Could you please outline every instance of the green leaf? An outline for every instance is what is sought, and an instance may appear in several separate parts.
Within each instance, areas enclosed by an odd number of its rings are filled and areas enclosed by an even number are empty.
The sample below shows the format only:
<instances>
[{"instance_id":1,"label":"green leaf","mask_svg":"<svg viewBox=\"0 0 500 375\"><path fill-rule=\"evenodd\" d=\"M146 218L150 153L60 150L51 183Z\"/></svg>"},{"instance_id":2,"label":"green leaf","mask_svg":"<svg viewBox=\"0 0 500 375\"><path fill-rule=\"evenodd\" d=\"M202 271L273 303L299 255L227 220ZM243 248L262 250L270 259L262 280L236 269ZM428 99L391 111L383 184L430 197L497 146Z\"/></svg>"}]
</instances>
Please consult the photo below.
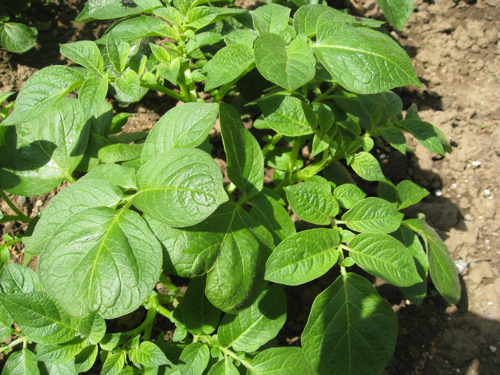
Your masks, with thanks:
<instances>
[{"instance_id":1,"label":"green leaf","mask_svg":"<svg viewBox=\"0 0 500 375\"><path fill-rule=\"evenodd\" d=\"M386 127L384 128L380 128L378 129L383 137L390 145L403 154L406 154L406 139L403 133L398 129L394 127Z\"/></svg>"},{"instance_id":2,"label":"green leaf","mask_svg":"<svg viewBox=\"0 0 500 375\"><path fill-rule=\"evenodd\" d=\"M271 33L264 33L255 41L255 59L257 68L264 78L282 87L292 91L297 89L310 81L314 78L316 72L315 67L316 61L312 49L306 42L299 40L294 40L287 46L283 37L279 35Z\"/></svg>"},{"instance_id":3,"label":"green leaf","mask_svg":"<svg viewBox=\"0 0 500 375\"><path fill-rule=\"evenodd\" d=\"M238 44L244 45L252 49L253 49L254 41L256 36L247 30L243 30L237 29L232 31L224 36L224 41L228 46Z\"/></svg>"},{"instance_id":4,"label":"green leaf","mask_svg":"<svg viewBox=\"0 0 500 375\"><path fill-rule=\"evenodd\" d=\"M145 95L148 89L140 86L140 79L138 75L133 69L128 70L124 77L117 77L114 86L117 90L113 94L119 101L122 106L138 101Z\"/></svg>"},{"instance_id":5,"label":"green leaf","mask_svg":"<svg viewBox=\"0 0 500 375\"><path fill-rule=\"evenodd\" d=\"M104 164L106 165L101 165L93 169L79 180L100 180L109 182L118 187L123 191L131 189L136 189L135 173L134 169L114 164ZM104 206L108 206L105 203Z\"/></svg>"},{"instance_id":6,"label":"green leaf","mask_svg":"<svg viewBox=\"0 0 500 375\"><path fill-rule=\"evenodd\" d=\"M311 375L317 375L317 372L313 369L306 356L302 348L294 347L284 347L280 348L270 348L258 354L252 361L252 365L258 375L286 375L290 374Z\"/></svg>"},{"instance_id":7,"label":"green leaf","mask_svg":"<svg viewBox=\"0 0 500 375\"><path fill-rule=\"evenodd\" d=\"M210 370L207 375L240 375L239 371L238 370L234 364L228 359L222 359L210 368Z\"/></svg>"},{"instance_id":8,"label":"green leaf","mask_svg":"<svg viewBox=\"0 0 500 375\"><path fill-rule=\"evenodd\" d=\"M334 189L334 196L338 202L340 206L347 209L351 209L355 204L363 200L367 196L360 188L353 184L344 184Z\"/></svg>"},{"instance_id":9,"label":"green leaf","mask_svg":"<svg viewBox=\"0 0 500 375\"><path fill-rule=\"evenodd\" d=\"M385 177L382 172L380 165L376 158L368 152L360 152L354 155L354 158L351 166L354 170L360 177L368 181L384 181Z\"/></svg>"},{"instance_id":10,"label":"green leaf","mask_svg":"<svg viewBox=\"0 0 500 375\"><path fill-rule=\"evenodd\" d=\"M213 32L205 32L198 34L186 44L186 53L189 55L201 47L206 46L214 45L222 40L222 35L218 33Z\"/></svg>"},{"instance_id":11,"label":"green leaf","mask_svg":"<svg viewBox=\"0 0 500 375\"><path fill-rule=\"evenodd\" d=\"M325 135L321 136L322 135L315 134L313 139L311 156L315 156L328 149L329 145L329 137Z\"/></svg>"},{"instance_id":12,"label":"green leaf","mask_svg":"<svg viewBox=\"0 0 500 375\"><path fill-rule=\"evenodd\" d=\"M140 157L144 146L141 144L125 144L120 143L109 145L104 147L99 150L98 155L99 160L103 163L116 163L136 159Z\"/></svg>"},{"instance_id":13,"label":"green leaf","mask_svg":"<svg viewBox=\"0 0 500 375\"><path fill-rule=\"evenodd\" d=\"M278 33L286 29L289 19L290 12L290 8L286 7L276 4L270 4L258 7L255 11L251 12L254 27L261 35L265 33Z\"/></svg>"},{"instance_id":14,"label":"green leaf","mask_svg":"<svg viewBox=\"0 0 500 375\"><path fill-rule=\"evenodd\" d=\"M212 305L205 295L206 279L205 277L198 277L192 279L182 301L182 320L188 330L194 335L200 336L204 334L209 335L214 332L218 325L220 320L221 311Z\"/></svg>"},{"instance_id":15,"label":"green leaf","mask_svg":"<svg viewBox=\"0 0 500 375\"><path fill-rule=\"evenodd\" d=\"M39 261L38 272L43 286L72 316L81 317L97 311L104 318L109 319L124 315L138 308L155 285L161 272L162 254L161 247L146 223L136 212L127 210L116 211L106 207L88 209L70 217L63 227L59 227L46 247Z\"/></svg>"},{"instance_id":16,"label":"green leaf","mask_svg":"<svg viewBox=\"0 0 500 375\"><path fill-rule=\"evenodd\" d=\"M141 16L127 19L119 23L108 33L95 42L99 44L107 44L107 41L111 34L117 39L126 42L130 42L134 40L149 37L175 37L172 28L164 20L150 16Z\"/></svg>"},{"instance_id":17,"label":"green leaf","mask_svg":"<svg viewBox=\"0 0 500 375\"><path fill-rule=\"evenodd\" d=\"M228 197L223 187L223 176L217 164L207 153L198 149L174 149L166 152L161 158L151 159L142 165L137 174L138 193L133 197L133 203L137 208L153 218L169 225L180 227L197 224L212 214L219 205L227 201ZM152 206L150 202L156 202Z\"/></svg>"},{"instance_id":18,"label":"green leaf","mask_svg":"<svg viewBox=\"0 0 500 375\"><path fill-rule=\"evenodd\" d=\"M110 183L105 181L92 180L87 177L86 178L64 189L51 200L48 206L43 209L43 215L37 224L33 233L28 242L25 242L26 247L25 251L32 255L38 255L42 254L46 245L61 226L65 225L68 219L73 215L92 207L108 207L115 208L121 200L125 198L121 191Z\"/></svg>"},{"instance_id":19,"label":"green leaf","mask_svg":"<svg viewBox=\"0 0 500 375\"><path fill-rule=\"evenodd\" d=\"M0 188L17 195L26 196L35 196L45 194L53 189L65 180L74 181L71 175L81 160L87 144L88 134L82 107L76 99L65 98L55 105L42 116L29 123L23 123L7 129L5 135L6 143L5 147L0 147ZM16 186L8 186L13 183L12 174L16 175Z\"/></svg>"},{"instance_id":20,"label":"green leaf","mask_svg":"<svg viewBox=\"0 0 500 375\"><path fill-rule=\"evenodd\" d=\"M355 183L351 176L349 172L339 161L335 160L326 167L323 172L326 179L332 182L336 185L339 186L347 183L351 184Z\"/></svg>"},{"instance_id":21,"label":"green leaf","mask_svg":"<svg viewBox=\"0 0 500 375\"><path fill-rule=\"evenodd\" d=\"M324 13L331 14L335 12L335 10L329 7L317 4L313 4L309 5L305 5L300 7L294 15L294 20L293 25L297 35L301 34L309 37L313 36L317 33L318 29L318 24L319 16Z\"/></svg>"},{"instance_id":22,"label":"green leaf","mask_svg":"<svg viewBox=\"0 0 500 375\"><path fill-rule=\"evenodd\" d=\"M339 211L339 206L332 194L330 186L323 186L315 183L307 182L302 182L285 188L286 195L292 210L299 218L317 225L327 225L331 224L330 217L335 217Z\"/></svg>"},{"instance_id":23,"label":"green leaf","mask_svg":"<svg viewBox=\"0 0 500 375\"><path fill-rule=\"evenodd\" d=\"M432 152L436 153L440 155L445 156L445 149L442 144L440 138L439 134L436 127L429 123L416 119L410 118L412 119L406 119L398 122L398 124L413 135L417 140L420 144Z\"/></svg>"},{"instance_id":24,"label":"green leaf","mask_svg":"<svg viewBox=\"0 0 500 375\"><path fill-rule=\"evenodd\" d=\"M190 27L194 29L194 30L198 30L215 22L224 19L224 18L236 16L244 14L248 12L247 10L234 8L228 8L206 7L201 6L189 10L184 21L186 27Z\"/></svg>"},{"instance_id":25,"label":"green leaf","mask_svg":"<svg viewBox=\"0 0 500 375\"><path fill-rule=\"evenodd\" d=\"M78 94L78 99L83 109L86 121L93 116L98 112L99 108L106 97L108 89L108 77L106 74L104 78L94 77L90 77L85 80Z\"/></svg>"},{"instance_id":26,"label":"green leaf","mask_svg":"<svg viewBox=\"0 0 500 375\"><path fill-rule=\"evenodd\" d=\"M85 340L81 338L75 338L68 343L60 344L38 344L37 347L36 360L56 365L62 364L67 362L76 356L85 346Z\"/></svg>"},{"instance_id":27,"label":"green leaf","mask_svg":"<svg viewBox=\"0 0 500 375\"><path fill-rule=\"evenodd\" d=\"M424 198L429 195L429 192L424 188L409 180L404 180L397 185L397 193L399 198L401 202L398 207L399 211L400 210L413 205L419 202Z\"/></svg>"},{"instance_id":28,"label":"green leaf","mask_svg":"<svg viewBox=\"0 0 500 375\"><path fill-rule=\"evenodd\" d=\"M349 242L349 249L350 255L359 266L369 273L397 286L406 287L414 285L422 281L416 269L412 255L404 245L393 237L386 234L362 233Z\"/></svg>"},{"instance_id":29,"label":"green leaf","mask_svg":"<svg viewBox=\"0 0 500 375\"><path fill-rule=\"evenodd\" d=\"M199 342L194 342L186 347L183 351L180 357L179 369L180 375L201 375L207 366L210 358L210 351L207 345L203 344Z\"/></svg>"},{"instance_id":30,"label":"green leaf","mask_svg":"<svg viewBox=\"0 0 500 375\"><path fill-rule=\"evenodd\" d=\"M208 72L204 90L207 91L230 82L234 80L244 73L248 71L254 63L254 57L252 48L242 44L233 44L220 49L210 61L203 67L202 72Z\"/></svg>"},{"instance_id":31,"label":"green leaf","mask_svg":"<svg viewBox=\"0 0 500 375\"><path fill-rule=\"evenodd\" d=\"M287 285L300 285L315 279L321 276L334 266L338 258L339 252L337 248L340 244L340 237L338 231L324 228L303 231L293 235L284 240L273 252L266 263L266 271L265 278L270 281Z\"/></svg>"},{"instance_id":32,"label":"green leaf","mask_svg":"<svg viewBox=\"0 0 500 375\"><path fill-rule=\"evenodd\" d=\"M357 203L347 212L342 216L342 220L346 222L347 227L357 232L374 233L391 233L398 229L404 216L402 213L398 212L394 205L382 199L374 197L370 197Z\"/></svg>"},{"instance_id":33,"label":"green leaf","mask_svg":"<svg viewBox=\"0 0 500 375\"><path fill-rule=\"evenodd\" d=\"M110 60L113 66L118 73L122 73L126 66L130 51L130 45L127 43L116 37L114 33L110 33L106 41L106 49Z\"/></svg>"},{"instance_id":34,"label":"green leaf","mask_svg":"<svg viewBox=\"0 0 500 375\"><path fill-rule=\"evenodd\" d=\"M99 350L97 345L87 345L75 358L75 365L77 373L86 372L90 370L94 364Z\"/></svg>"},{"instance_id":35,"label":"green leaf","mask_svg":"<svg viewBox=\"0 0 500 375\"><path fill-rule=\"evenodd\" d=\"M407 21L408 21L413 13L414 5L414 0L377 0L378 4L384 13L384 15L391 24L398 30L402 30Z\"/></svg>"},{"instance_id":36,"label":"green leaf","mask_svg":"<svg viewBox=\"0 0 500 375\"><path fill-rule=\"evenodd\" d=\"M290 136L294 137L303 135L312 134L317 125L318 121L314 112L306 103L296 97L279 95L257 101L266 122L273 130L286 136Z\"/></svg>"},{"instance_id":37,"label":"green leaf","mask_svg":"<svg viewBox=\"0 0 500 375\"><path fill-rule=\"evenodd\" d=\"M413 303L420 305L425 297L427 290L427 273L429 268L429 264L427 256L417 236L409 228L401 227L396 231L390 234L402 243L411 253L418 273L422 281L410 287L402 287L401 289L406 298L410 300Z\"/></svg>"},{"instance_id":38,"label":"green leaf","mask_svg":"<svg viewBox=\"0 0 500 375\"><path fill-rule=\"evenodd\" d=\"M40 372L37 366L37 362L33 353L26 348L23 348L21 351L11 354L7 360L3 369L2 375L39 375Z\"/></svg>"},{"instance_id":39,"label":"green leaf","mask_svg":"<svg viewBox=\"0 0 500 375\"><path fill-rule=\"evenodd\" d=\"M0 270L0 291L5 294L15 294L35 292L41 292L42 288L37 274L30 269L19 264L7 263Z\"/></svg>"},{"instance_id":40,"label":"green leaf","mask_svg":"<svg viewBox=\"0 0 500 375\"><path fill-rule=\"evenodd\" d=\"M381 373L392 355L395 347L397 332L397 323L396 316L391 306L383 299L379 295L368 280L355 274L349 273L338 277L336 281L315 299L309 318L301 338L303 349L310 362L319 375L330 375L335 368L335 375L349 375L353 374L370 375Z\"/></svg>"},{"instance_id":41,"label":"green leaf","mask_svg":"<svg viewBox=\"0 0 500 375\"><path fill-rule=\"evenodd\" d=\"M227 348L232 347L235 351L248 352L253 352L270 340L276 336L285 323L286 319L286 309L287 305L284 290L281 285L271 285L261 293L255 302L248 308L235 315L231 314L224 315L218 331L218 339L221 346Z\"/></svg>"},{"instance_id":42,"label":"green leaf","mask_svg":"<svg viewBox=\"0 0 500 375\"><path fill-rule=\"evenodd\" d=\"M395 93L391 91L386 91L382 93L382 94L386 100L389 106L389 114L392 118L397 116L402 112L403 108L403 103L400 97Z\"/></svg>"},{"instance_id":43,"label":"green leaf","mask_svg":"<svg viewBox=\"0 0 500 375\"><path fill-rule=\"evenodd\" d=\"M33 120L41 115L71 91L83 84L83 77L75 70L65 66L49 66L33 74L26 82L17 97L14 111L0 124L4 126L7 125L23 124Z\"/></svg>"},{"instance_id":44,"label":"green leaf","mask_svg":"<svg viewBox=\"0 0 500 375\"><path fill-rule=\"evenodd\" d=\"M447 247L436 232L431 227L427 225L423 218L406 220L403 225L416 232L423 238L426 247L428 258L431 278L436 288L448 303L456 304L460 298L461 289L456 267L450 255Z\"/></svg>"},{"instance_id":45,"label":"green leaf","mask_svg":"<svg viewBox=\"0 0 500 375\"><path fill-rule=\"evenodd\" d=\"M45 344L54 344L66 342L74 338L75 334L74 321L44 292L31 292L28 293L8 295L0 294L0 300L12 316L16 324L29 339L38 343Z\"/></svg>"},{"instance_id":46,"label":"green leaf","mask_svg":"<svg viewBox=\"0 0 500 375\"><path fill-rule=\"evenodd\" d=\"M277 201L263 191L264 192L254 197L249 202L252 206L257 220L264 225L273 237L275 246L277 245L282 241L296 232L294 224L286 209Z\"/></svg>"},{"instance_id":47,"label":"green leaf","mask_svg":"<svg viewBox=\"0 0 500 375\"><path fill-rule=\"evenodd\" d=\"M76 23L87 22L97 19L102 20L119 18L135 14L146 13L150 13L153 9L164 6L163 5L160 0L134 0L134 6L130 7L124 6L121 1L113 0L89 0L86 4L84 10L80 13L75 21Z\"/></svg>"},{"instance_id":48,"label":"green leaf","mask_svg":"<svg viewBox=\"0 0 500 375\"><path fill-rule=\"evenodd\" d=\"M166 20L171 23L178 26L181 26L182 22L181 15L179 11L172 6L167 6L169 7L164 7L155 9L153 12L155 15Z\"/></svg>"},{"instance_id":49,"label":"green leaf","mask_svg":"<svg viewBox=\"0 0 500 375\"><path fill-rule=\"evenodd\" d=\"M124 366L126 357L126 352L117 352L115 353L110 353L107 357L102 368L101 375L116 375L120 373Z\"/></svg>"},{"instance_id":50,"label":"green leaf","mask_svg":"<svg viewBox=\"0 0 500 375\"><path fill-rule=\"evenodd\" d=\"M389 37L379 32L365 28L356 28L350 25L337 23L332 23L318 32L317 41L312 47L318 59L333 77L345 88L356 93L365 94L373 94L393 88L412 84L419 87L423 87L414 73L410 58L402 48Z\"/></svg>"},{"instance_id":51,"label":"green leaf","mask_svg":"<svg viewBox=\"0 0 500 375\"><path fill-rule=\"evenodd\" d=\"M400 202L400 201L396 187L393 183L387 180L388 181L379 181L377 187L377 196L389 202L395 206L397 207Z\"/></svg>"},{"instance_id":52,"label":"green leaf","mask_svg":"<svg viewBox=\"0 0 500 375\"><path fill-rule=\"evenodd\" d=\"M23 24L19 23L12 22L3 23L0 27L0 45L8 51L15 53L22 53L27 51L33 47L37 36L38 32L36 28L31 28Z\"/></svg>"},{"instance_id":53,"label":"green leaf","mask_svg":"<svg viewBox=\"0 0 500 375\"><path fill-rule=\"evenodd\" d=\"M326 105L323 103L319 103L316 109L318 117L318 121L320 128L323 133L327 133L332 127L334 124L335 120L335 116L330 106ZM333 136L332 132L331 131L328 135Z\"/></svg>"},{"instance_id":54,"label":"green leaf","mask_svg":"<svg viewBox=\"0 0 500 375\"><path fill-rule=\"evenodd\" d=\"M366 130L371 130L372 126L370 117L365 112L357 94L352 93L343 89L339 89L331 96L337 106L331 104L330 106L335 115L335 119L339 126L346 122L346 119L349 119ZM360 135L357 131L355 135Z\"/></svg>"},{"instance_id":55,"label":"green leaf","mask_svg":"<svg viewBox=\"0 0 500 375\"><path fill-rule=\"evenodd\" d=\"M44 362L38 362L39 369L42 375L77 375L77 370L74 358L62 364L51 364Z\"/></svg>"},{"instance_id":56,"label":"green leaf","mask_svg":"<svg viewBox=\"0 0 500 375\"><path fill-rule=\"evenodd\" d=\"M153 128L147 137L142 154L142 161L146 162L151 159L167 152L173 149L184 148L192 148L198 146L205 140L216 121L219 110L219 105L215 103L187 103L170 109L158 122Z\"/></svg>"},{"instance_id":57,"label":"green leaf","mask_svg":"<svg viewBox=\"0 0 500 375\"><path fill-rule=\"evenodd\" d=\"M127 341L129 337L123 333L108 333L107 335L106 333L100 343L101 348L106 351L113 351L117 346L122 344Z\"/></svg>"},{"instance_id":58,"label":"green leaf","mask_svg":"<svg viewBox=\"0 0 500 375\"><path fill-rule=\"evenodd\" d=\"M237 110L233 107L227 104L222 103L220 106L220 125L223 142L227 160L227 173L230 180L243 192L251 196L257 195L263 189L264 175L264 158L259 144L252 134L244 126L241 117Z\"/></svg>"},{"instance_id":59,"label":"green leaf","mask_svg":"<svg viewBox=\"0 0 500 375\"><path fill-rule=\"evenodd\" d=\"M165 355L157 345L149 341L145 341L140 344L139 349L132 349L129 354L131 360L135 363L139 363L144 366L149 367L156 367L168 364L172 364Z\"/></svg>"},{"instance_id":60,"label":"green leaf","mask_svg":"<svg viewBox=\"0 0 500 375\"><path fill-rule=\"evenodd\" d=\"M91 344L95 345L101 341L104 336L106 332L106 323L104 319L96 313L90 314L80 320L77 327L78 331L82 336L86 337Z\"/></svg>"},{"instance_id":61,"label":"green leaf","mask_svg":"<svg viewBox=\"0 0 500 375\"><path fill-rule=\"evenodd\" d=\"M61 45L60 50L61 54L78 64L82 66L99 75L102 75L103 67L104 63L101 55L99 49L95 43L91 41L80 41Z\"/></svg>"}]
</instances>

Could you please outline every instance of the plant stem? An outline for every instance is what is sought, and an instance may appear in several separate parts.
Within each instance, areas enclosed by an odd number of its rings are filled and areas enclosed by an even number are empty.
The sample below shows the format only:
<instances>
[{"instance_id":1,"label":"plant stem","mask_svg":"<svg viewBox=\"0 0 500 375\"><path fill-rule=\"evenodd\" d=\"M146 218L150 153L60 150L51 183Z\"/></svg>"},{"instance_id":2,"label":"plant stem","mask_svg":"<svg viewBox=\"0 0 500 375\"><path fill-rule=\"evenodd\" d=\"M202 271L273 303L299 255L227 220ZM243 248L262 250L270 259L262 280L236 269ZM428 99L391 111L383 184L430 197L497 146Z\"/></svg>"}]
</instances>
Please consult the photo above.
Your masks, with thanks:
<instances>
[{"instance_id":1,"label":"plant stem","mask_svg":"<svg viewBox=\"0 0 500 375\"><path fill-rule=\"evenodd\" d=\"M27 342L28 338L26 337L21 337L11 342L11 343L4 347L0 348L0 353L7 351L11 348L21 343L23 343Z\"/></svg>"},{"instance_id":2,"label":"plant stem","mask_svg":"<svg viewBox=\"0 0 500 375\"><path fill-rule=\"evenodd\" d=\"M8 246L6 247L12 246L20 242L22 242L22 238L17 238L11 241L7 242L1 246Z\"/></svg>"},{"instance_id":3,"label":"plant stem","mask_svg":"<svg viewBox=\"0 0 500 375\"><path fill-rule=\"evenodd\" d=\"M29 223L33 220L32 219L21 212L12 202L8 197L3 190L0 190L0 197L3 198L10 208L18 215L19 219L19 221L21 221ZM15 218L17 216L10 216ZM6 217L8 216L4 216L4 218Z\"/></svg>"},{"instance_id":4,"label":"plant stem","mask_svg":"<svg viewBox=\"0 0 500 375\"><path fill-rule=\"evenodd\" d=\"M170 294L175 294L173 295L182 294L177 288L162 272L160 275L160 281Z\"/></svg>"},{"instance_id":5,"label":"plant stem","mask_svg":"<svg viewBox=\"0 0 500 375\"><path fill-rule=\"evenodd\" d=\"M265 145L262 150L263 156L265 156L268 152L273 150L276 144L282 139L283 135L279 133L275 134L277 135L274 135L270 142Z\"/></svg>"},{"instance_id":6,"label":"plant stem","mask_svg":"<svg viewBox=\"0 0 500 375\"><path fill-rule=\"evenodd\" d=\"M195 102L196 102L198 98L198 94L196 90L194 81L192 80L191 71L188 63L184 72L184 76L188 79L190 83L187 86L188 90L189 90L188 94L189 94L190 101Z\"/></svg>"},{"instance_id":7,"label":"plant stem","mask_svg":"<svg viewBox=\"0 0 500 375\"><path fill-rule=\"evenodd\" d=\"M236 189L237 188L236 185L235 185L231 182L226 188L226 189L229 194L233 193Z\"/></svg>"},{"instance_id":8,"label":"plant stem","mask_svg":"<svg viewBox=\"0 0 500 375\"><path fill-rule=\"evenodd\" d=\"M250 66L241 73L238 77L231 81L225 84L219 89L212 102L216 103L220 102L225 95L232 87L236 82L249 72L255 68L255 60Z\"/></svg>"},{"instance_id":9,"label":"plant stem","mask_svg":"<svg viewBox=\"0 0 500 375\"><path fill-rule=\"evenodd\" d=\"M145 82L141 82L141 87L143 87L161 92L172 97L177 100L184 102L188 101L185 97L179 94L174 91L167 88L166 87L154 84L147 83Z\"/></svg>"},{"instance_id":10,"label":"plant stem","mask_svg":"<svg viewBox=\"0 0 500 375\"><path fill-rule=\"evenodd\" d=\"M328 95L338 87L338 84L333 84L332 86L323 93L315 98L313 101L314 102L319 102L328 98Z\"/></svg>"},{"instance_id":11,"label":"plant stem","mask_svg":"<svg viewBox=\"0 0 500 375\"><path fill-rule=\"evenodd\" d=\"M156 309L156 311L162 315L170 320L171 316L171 312L162 306L157 306Z\"/></svg>"},{"instance_id":12,"label":"plant stem","mask_svg":"<svg viewBox=\"0 0 500 375\"><path fill-rule=\"evenodd\" d=\"M148 328L153 323L155 316L156 318L157 310L154 308L150 308L148 311L147 316L143 323L136 328L130 331L124 333L124 335L131 337L141 333L142 332Z\"/></svg>"},{"instance_id":13,"label":"plant stem","mask_svg":"<svg viewBox=\"0 0 500 375\"><path fill-rule=\"evenodd\" d=\"M4 215L0 220L0 224L5 222L12 221L19 221L28 223L31 222L31 217L30 219L29 217L30 221L28 221L23 217L15 215Z\"/></svg>"},{"instance_id":14,"label":"plant stem","mask_svg":"<svg viewBox=\"0 0 500 375\"><path fill-rule=\"evenodd\" d=\"M289 166L289 173L292 174L295 167L301 143L301 137L297 137L294 141L290 157Z\"/></svg>"}]
</instances>

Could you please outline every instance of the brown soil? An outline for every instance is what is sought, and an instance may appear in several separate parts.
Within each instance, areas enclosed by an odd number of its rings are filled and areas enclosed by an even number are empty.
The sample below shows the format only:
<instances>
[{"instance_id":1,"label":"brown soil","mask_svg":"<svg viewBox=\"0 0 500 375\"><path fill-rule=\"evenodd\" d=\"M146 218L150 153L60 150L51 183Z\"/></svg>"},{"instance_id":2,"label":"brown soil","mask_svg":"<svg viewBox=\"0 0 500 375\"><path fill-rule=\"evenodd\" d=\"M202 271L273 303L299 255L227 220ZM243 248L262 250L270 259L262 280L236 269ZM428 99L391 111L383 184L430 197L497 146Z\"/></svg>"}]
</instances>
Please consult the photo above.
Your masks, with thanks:
<instances>
[{"instance_id":1,"label":"brown soil","mask_svg":"<svg viewBox=\"0 0 500 375\"><path fill-rule=\"evenodd\" d=\"M500 0L479 1L474 4L449 0L428 1L415 0L415 12L403 31L392 31L392 35L400 42L412 58L416 72L427 88L419 89L411 87L398 90L407 109L413 102L418 105L422 119L440 127L450 139L454 152L445 158L431 153L409 138L415 153L404 156L394 150L383 162L384 173L395 182L405 179L412 179L429 190L432 194L418 205L405 213L413 218L419 212L424 212L430 224L439 231L455 260L461 260L468 264L461 276L463 290L461 302L456 306L447 304L431 286L428 297L420 307L407 303L398 289L373 279L379 291L395 308L399 321L399 332L396 350L384 373L394 375L441 374L500 375L500 217L497 213L500 199ZM105 23L70 24L85 3L80 0L63 0L60 5L52 4L46 7L34 2L26 19L40 30L36 48L22 55L9 54L0 49L0 91L18 91L26 80L36 71L47 65L64 63L57 44L99 37L105 29ZM278 338L282 345L298 345L313 299L332 282L337 275L333 270L319 280L294 288L286 288L289 295L289 319ZM129 121L129 129L148 129L174 104L160 95L151 93L146 98L145 104L124 109L139 114ZM333 6L348 6L359 15L384 19L374 0L360 1L330 1ZM13 201L26 212L34 217L57 191L41 197ZM123 317L116 324L116 329L128 329L142 319L141 312L132 317ZM17 222L3 226L3 233L23 233L27 228ZM12 261L21 262L21 246L12 250ZM255 0L244 0L241 4L251 8L255 7ZM169 326L159 320L158 327L169 331ZM3 212L11 213L5 203L1 202Z\"/></svg>"}]
</instances>

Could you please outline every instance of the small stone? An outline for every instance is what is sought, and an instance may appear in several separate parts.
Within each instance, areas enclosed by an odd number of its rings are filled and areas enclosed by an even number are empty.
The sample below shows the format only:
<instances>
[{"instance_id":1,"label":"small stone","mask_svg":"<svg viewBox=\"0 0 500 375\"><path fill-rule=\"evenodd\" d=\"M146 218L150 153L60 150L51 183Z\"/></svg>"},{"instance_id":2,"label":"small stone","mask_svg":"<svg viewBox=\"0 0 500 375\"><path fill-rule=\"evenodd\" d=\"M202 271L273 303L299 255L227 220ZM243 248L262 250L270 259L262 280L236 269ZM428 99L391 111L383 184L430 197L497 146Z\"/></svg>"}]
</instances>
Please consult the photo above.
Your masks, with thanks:
<instances>
[{"instance_id":1,"label":"small stone","mask_svg":"<svg viewBox=\"0 0 500 375\"><path fill-rule=\"evenodd\" d=\"M491 193L491 191L487 189L485 189L484 192L485 195L490 195Z\"/></svg>"},{"instance_id":2,"label":"small stone","mask_svg":"<svg viewBox=\"0 0 500 375\"><path fill-rule=\"evenodd\" d=\"M482 164L481 163L480 161L473 161L471 164L473 165L471 166L478 167Z\"/></svg>"},{"instance_id":3,"label":"small stone","mask_svg":"<svg viewBox=\"0 0 500 375\"><path fill-rule=\"evenodd\" d=\"M442 191L440 189L436 189L435 191L435 195L439 197L442 196Z\"/></svg>"},{"instance_id":4,"label":"small stone","mask_svg":"<svg viewBox=\"0 0 500 375\"><path fill-rule=\"evenodd\" d=\"M22 205L24 205L26 202L26 197L22 196L19 196L18 199L18 203Z\"/></svg>"},{"instance_id":5,"label":"small stone","mask_svg":"<svg viewBox=\"0 0 500 375\"><path fill-rule=\"evenodd\" d=\"M494 346L489 346L489 348L490 352L494 354L496 353L498 349Z\"/></svg>"}]
</instances>

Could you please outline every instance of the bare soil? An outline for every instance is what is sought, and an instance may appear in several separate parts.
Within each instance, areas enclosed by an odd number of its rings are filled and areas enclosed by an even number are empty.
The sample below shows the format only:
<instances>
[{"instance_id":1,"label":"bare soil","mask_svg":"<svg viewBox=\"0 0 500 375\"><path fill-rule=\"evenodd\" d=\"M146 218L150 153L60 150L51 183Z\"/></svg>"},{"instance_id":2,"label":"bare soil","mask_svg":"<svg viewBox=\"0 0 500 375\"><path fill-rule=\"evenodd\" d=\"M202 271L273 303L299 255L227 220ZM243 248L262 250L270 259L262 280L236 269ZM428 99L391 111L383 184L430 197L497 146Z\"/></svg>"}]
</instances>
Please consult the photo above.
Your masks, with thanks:
<instances>
[{"instance_id":1,"label":"bare soil","mask_svg":"<svg viewBox=\"0 0 500 375\"><path fill-rule=\"evenodd\" d=\"M475 3L447 0L427 1L415 0L415 13L402 31L389 29L411 57L417 74L426 87L422 89L411 87L395 90L403 99L405 109L415 102L419 108L422 119L439 127L449 136L454 152L445 158L429 152L409 137L408 142L416 151L405 156L395 151L386 156L382 165L385 174L395 182L410 178L432 192L423 202L405 212L408 217L414 217L420 212L425 213L428 221L444 239L454 259L463 261L467 266L461 274L462 298L458 305L448 305L429 284L429 296L420 307L408 303L398 289L373 278L380 294L391 303L398 315L399 329L396 351L384 371L385 375L426 375L443 374L500 375L500 215L496 213L500 204L500 0L479 1ZM36 71L48 65L67 63L59 52L59 43L96 38L102 35L108 23L71 24L85 3L81 0L62 0L61 4L45 6L35 1L26 16L26 21L39 29L39 39L34 49L22 55L14 55L0 49L0 91L19 91L26 80ZM289 299L289 319L278 338L280 345L300 345L300 337L314 298L335 279L337 271L333 270L320 279L299 287L287 288ZM156 93L149 93L142 104L123 108L114 107L119 111L137 112L136 117L129 119L128 130L149 129L175 103ZM374 0L329 1L332 6L350 8L354 14L380 19L385 19ZM12 199L23 211L34 217L62 187L41 197ZM143 319L141 311L134 315L121 318L112 325L113 330L130 329ZM27 227L18 223L8 223L1 228L3 233L23 233ZM12 250L11 261L22 262L22 244ZM167 332L173 328L160 319L154 326ZM251 9L256 6L255 0L244 0L239 4ZM220 165L224 167L223 155L214 150ZM2 210L7 214L11 213L5 202L0 202ZM363 189L374 192L374 185L365 185ZM175 280L178 285L186 285L185 280ZM36 269L36 259L30 266Z\"/></svg>"}]
</instances>

